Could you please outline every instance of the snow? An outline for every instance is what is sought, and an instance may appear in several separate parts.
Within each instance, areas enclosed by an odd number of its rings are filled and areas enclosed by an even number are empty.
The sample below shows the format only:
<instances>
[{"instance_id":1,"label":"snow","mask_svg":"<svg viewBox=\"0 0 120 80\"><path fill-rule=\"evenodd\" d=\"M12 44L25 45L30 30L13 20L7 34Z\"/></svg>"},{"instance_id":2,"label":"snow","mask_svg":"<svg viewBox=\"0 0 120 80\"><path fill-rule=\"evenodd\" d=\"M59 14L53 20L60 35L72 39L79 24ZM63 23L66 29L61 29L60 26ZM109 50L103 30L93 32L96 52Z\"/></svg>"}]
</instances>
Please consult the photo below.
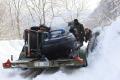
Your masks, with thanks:
<instances>
[{"instance_id":1,"label":"snow","mask_svg":"<svg viewBox=\"0 0 120 80\"><path fill-rule=\"evenodd\" d=\"M22 78L21 79L20 73L21 75L22 71L18 69L3 69L2 64L4 62L8 59L10 59L11 55L15 55L13 56L15 61L16 60L17 60L19 56L19 54L21 51L22 47L24 44L23 40L10 40L8 41L0 41L0 64L1 62L0 67L0 77L1 79L0 80L18 80L16 79L23 80L27 80Z\"/></svg>"},{"instance_id":2,"label":"snow","mask_svg":"<svg viewBox=\"0 0 120 80\"><path fill-rule=\"evenodd\" d=\"M39 75L35 78L33 80L68 80L101 80L119 80L120 78L120 63L119 65L120 57L120 45L119 47L120 41L120 19L119 17L116 21L111 24L111 26L107 26L103 28L102 28L100 36L98 36L98 42L97 46L93 52L89 54L88 59L88 67L76 69L74 69L60 68L60 70L54 73L50 74L48 73L47 75L44 71L43 73ZM10 55L13 54L15 55L14 58L17 59L24 43L23 41L19 40L15 40L11 41L0 41L0 57L1 55L0 62L2 63L8 58L10 58ZM9 69L6 70L1 67L3 66L0 66L0 74L1 80L18 80L16 79L23 80L27 80L23 78L19 75L23 72L22 71L17 69L18 70L14 69L13 70Z\"/></svg>"},{"instance_id":3,"label":"snow","mask_svg":"<svg viewBox=\"0 0 120 80\"><path fill-rule=\"evenodd\" d=\"M3 61L9 58L10 60L11 56L11 55L15 55L13 56L15 60L19 57L19 54L22 48L22 47L24 44L23 40L14 40L6 41L8 40L4 41L0 41L0 51L1 55L0 56L1 56L0 61Z\"/></svg>"}]
</instances>

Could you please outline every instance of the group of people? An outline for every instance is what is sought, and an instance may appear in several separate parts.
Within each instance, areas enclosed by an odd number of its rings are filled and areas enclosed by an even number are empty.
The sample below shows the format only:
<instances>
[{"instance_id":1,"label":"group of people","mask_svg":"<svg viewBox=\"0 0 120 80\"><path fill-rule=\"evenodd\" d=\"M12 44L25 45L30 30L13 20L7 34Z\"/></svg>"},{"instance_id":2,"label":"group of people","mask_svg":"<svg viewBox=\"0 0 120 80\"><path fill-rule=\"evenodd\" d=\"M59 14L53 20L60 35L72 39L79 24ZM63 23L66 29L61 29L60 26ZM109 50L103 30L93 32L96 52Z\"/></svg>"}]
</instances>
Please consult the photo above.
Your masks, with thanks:
<instances>
[{"instance_id":1,"label":"group of people","mask_svg":"<svg viewBox=\"0 0 120 80\"><path fill-rule=\"evenodd\" d=\"M87 42L88 41L89 41L92 36L92 32L89 28L85 28L85 30L83 24L79 23L78 19L74 19L73 23L69 23L68 26L70 26L69 32L70 30L71 34L72 32L73 34L76 38L76 39L80 44L81 47L83 45L83 41Z\"/></svg>"}]
</instances>

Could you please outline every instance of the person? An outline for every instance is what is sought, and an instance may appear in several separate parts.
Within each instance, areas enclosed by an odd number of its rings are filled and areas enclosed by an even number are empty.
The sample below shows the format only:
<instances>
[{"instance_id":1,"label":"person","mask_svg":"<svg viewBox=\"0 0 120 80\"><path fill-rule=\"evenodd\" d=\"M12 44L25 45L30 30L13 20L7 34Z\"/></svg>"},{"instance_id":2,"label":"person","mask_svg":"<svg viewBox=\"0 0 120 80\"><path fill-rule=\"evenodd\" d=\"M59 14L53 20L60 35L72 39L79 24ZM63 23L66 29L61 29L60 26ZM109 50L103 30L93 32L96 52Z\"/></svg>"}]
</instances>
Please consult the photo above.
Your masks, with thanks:
<instances>
[{"instance_id":1,"label":"person","mask_svg":"<svg viewBox=\"0 0 120 80\"><path fill-rule=\"evenodd\" d=\"M40 25L38 31L43 32L49 32L50 30L50 28L45 25Z\"/></svg>"},{"instance_id":2,"label":"person","mask_svg":"<svg viewBox=\"0 0 120 80\"><path fill-rule=\"evenodd\" d=\"M90 41L90 39L92 36L92 32L89 28L85 28L85 42Z\"/></svg>"},{"instance_id":3,"label":"person","mask_svg":"<svg viewBox=\"0 0 120 80\"><path fill-rule=\"evenodd\" d=\"M78 20L79 19L74 19L73 23L73 27L70 27L70 30L69 30L72 34L73 32L73 34L76 38L77 40L80 44L80 46L83 46L84 36L85 38L85 33L84 29L83 24L79 23ZM70 25L69 23L68 25Z\"/></svg>"}]
</instances>

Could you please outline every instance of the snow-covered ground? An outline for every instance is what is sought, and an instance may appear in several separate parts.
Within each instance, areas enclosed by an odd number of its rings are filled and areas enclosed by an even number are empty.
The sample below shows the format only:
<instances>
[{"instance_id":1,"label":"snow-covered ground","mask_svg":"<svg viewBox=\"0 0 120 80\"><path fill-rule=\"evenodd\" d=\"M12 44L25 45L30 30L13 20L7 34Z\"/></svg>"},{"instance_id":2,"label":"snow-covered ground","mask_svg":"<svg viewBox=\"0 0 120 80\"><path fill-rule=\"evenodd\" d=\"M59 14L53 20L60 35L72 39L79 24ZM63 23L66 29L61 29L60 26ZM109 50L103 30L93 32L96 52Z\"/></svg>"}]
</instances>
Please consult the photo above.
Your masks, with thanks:
<instances>
[{"instance_id":1,"label":"snow-covered ground","mask_svg":"<svg viewBox=\"0 0 120 80\"><path fill-rule=\"evenodd\" d=\"M120 41L120 19L119 17L116 21L111 24L111 26L104 27L101 32L100 36L98 38L98 44L96 48L93 52L94 53L90 53L88 57L88 67L84 68L74 69L71 70L71 69L62 68L58 71L54 73L50 74L47 74L43 72L41 75L39 75L35 78L33 80L68 80L103 80L119 80L120 78L120 66L119 62L120 58L120 45L119 47ZM22 42L24 41L15 40L13 41L0 41L0 63L1 61L0 68L0 76L1 80L18 80L16 79L23 80L27 80L23 78L19 75L23 72L21 70L17 70L15 69L11 70L7 69L8 70L3 69L1 65L6 59L10 58L11 53L12 54L14 55L14 59L17 59L24 43Z\"/></svg>"},{"instance_id":2,"label":"snow-covered ground","mask_svg":"<svg viewBox=\"0 0 120 80\"><path fill-rule=\"evenodd\" d=\"M17 69L12 69L14 70L8 69L3 69L2 64L4 62L8 59L10 59L11 55L15 55L13 56L15 61L16 60L17 60L19 56L20 51L21 52L23 44L24 45L23 41L19 40L11 40L9 41L0 41L0 80L15 80L20 79L18 80L23 80L25 79L21 78L20 73L21 75L22 71Z\"/></svg>"}]
</instances>

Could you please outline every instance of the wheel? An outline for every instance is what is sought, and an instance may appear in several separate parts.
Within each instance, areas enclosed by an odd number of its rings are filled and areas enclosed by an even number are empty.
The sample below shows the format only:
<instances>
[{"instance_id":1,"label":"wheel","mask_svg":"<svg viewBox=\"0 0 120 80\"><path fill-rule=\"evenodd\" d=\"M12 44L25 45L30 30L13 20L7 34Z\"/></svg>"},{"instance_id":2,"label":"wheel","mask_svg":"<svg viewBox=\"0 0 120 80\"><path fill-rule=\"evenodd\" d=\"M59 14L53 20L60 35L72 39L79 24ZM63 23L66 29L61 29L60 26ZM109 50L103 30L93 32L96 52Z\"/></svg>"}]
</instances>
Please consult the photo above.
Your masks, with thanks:
<instances>
[{"instance_id":1,"label":"wheel","mask_svg":"<svg viewBox=\"0 0 120 80\"><path fill-rule=\"evenodd\" d=\"M83 67L87 67L88 66L87 59L87 55L84 56L84 60L85 64L84 62Z\"/></svg>"},{"instance_id":2,"label":"wheel","mask_svg":"<svg viewBox=\"0 0 120 80\"><path fill-rule=\"evenodd\" d=\"M22 50L22 51L19 56L18 60L23 60L21 59L26 58L26 54L24 48L24 46Z\"/></svg>"},{"instance_id":3,"label":"wheel","mask_svg":"<svg viewBox=\"0 0 120 80\"><path fill-rule=\"evenodd\" d=\"M87 60L85 60L85 64L84 62L83 67L87 67L88 65Z\"/></svg>"},{"instance_id":4,"label":"wheel","mask_svg":"<svg viewBox=\"0 0 120 80\"><path fill-rule=\"evenodd\" d=\"M86 52L87 50L87 56L88 54L88 53L93 52L93 51L97 45L97 37L98 37L100 33L98 32L97 32L93 34L91 39L90 40L88 44L87 48Z\"/></svg>"}]
</instances>

